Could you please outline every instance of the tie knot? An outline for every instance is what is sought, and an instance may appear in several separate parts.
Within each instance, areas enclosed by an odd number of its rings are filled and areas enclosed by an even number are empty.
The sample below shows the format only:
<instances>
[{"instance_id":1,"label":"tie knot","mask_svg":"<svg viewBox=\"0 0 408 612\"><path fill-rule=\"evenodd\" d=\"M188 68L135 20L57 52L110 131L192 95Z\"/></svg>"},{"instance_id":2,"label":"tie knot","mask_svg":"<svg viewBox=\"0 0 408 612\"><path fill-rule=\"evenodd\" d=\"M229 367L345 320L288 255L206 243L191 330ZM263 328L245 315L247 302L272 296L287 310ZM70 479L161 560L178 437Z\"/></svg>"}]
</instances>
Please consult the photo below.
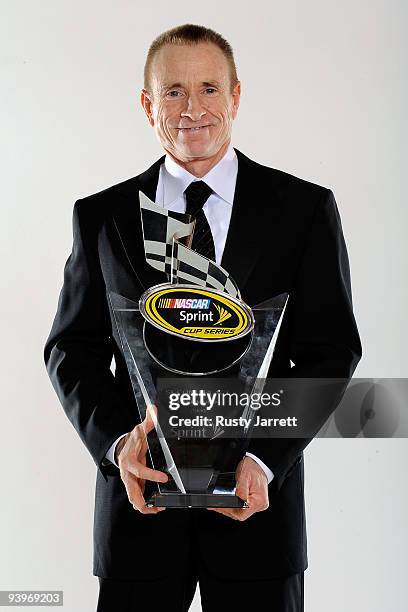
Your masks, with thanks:
<instances>
[{"instance_id":1,"label":"tie knot","mask_svg":"<svg viewBox=\"0 0 408 612\"><path fill-rule=\"evenodd\" d=\"M194 217L196 216L198 212L202 209L205 203L211 194L213 190L203 181L193 181L185 190L184 192L186 196L186 212Z\"/></svg>"}]
</instances>

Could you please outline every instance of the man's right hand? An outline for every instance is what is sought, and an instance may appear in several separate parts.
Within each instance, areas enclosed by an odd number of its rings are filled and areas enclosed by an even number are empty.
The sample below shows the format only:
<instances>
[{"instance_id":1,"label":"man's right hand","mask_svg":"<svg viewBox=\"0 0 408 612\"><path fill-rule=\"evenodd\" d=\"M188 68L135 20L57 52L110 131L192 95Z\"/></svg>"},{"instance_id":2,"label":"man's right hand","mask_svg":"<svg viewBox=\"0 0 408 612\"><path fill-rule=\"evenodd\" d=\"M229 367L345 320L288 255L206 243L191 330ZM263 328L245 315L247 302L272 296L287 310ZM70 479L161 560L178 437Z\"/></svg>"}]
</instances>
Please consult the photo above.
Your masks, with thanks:
<instances>
[{"instance_id":1,"label":"man's right hand","mask_svg":"<svg viewBox=\"0 0 408 612\"><path fill-rule=\"evenodd\" d=\"M135 426L133 430L124 436L118 443L115 450L115 459L119 466L121 478L125 486L128 498L134 509L144 514L156 514L166 508L147 508L145 505L144 492L146 480L163 483L168 482L168 476L163 472L152 469L146 466L146 454L148 449L147 442L147 434L154 429L154 420L156 417L153 407L148 407L146 413L146 417L143 422Z\"/></svg>"}]
</instances>

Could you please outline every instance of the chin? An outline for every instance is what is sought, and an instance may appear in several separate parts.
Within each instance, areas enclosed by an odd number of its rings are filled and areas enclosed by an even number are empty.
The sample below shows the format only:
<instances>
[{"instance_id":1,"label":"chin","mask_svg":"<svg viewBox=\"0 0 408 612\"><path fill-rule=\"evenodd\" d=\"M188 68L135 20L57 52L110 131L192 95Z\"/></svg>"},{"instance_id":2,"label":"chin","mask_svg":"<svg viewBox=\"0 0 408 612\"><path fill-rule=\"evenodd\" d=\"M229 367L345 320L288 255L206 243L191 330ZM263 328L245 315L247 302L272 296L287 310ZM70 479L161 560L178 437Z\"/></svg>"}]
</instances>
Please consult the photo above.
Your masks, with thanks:
<instances>
[{"instance_id":1,"label":"chin","mask_svg":"<svg viewBox=\"0 0 408 612\"><path fill-rule=\"evenodd\" d=\"M213 151L213 147L200 145L199 146L198 142L196 146L183 147L183 153L186 158L209 157L214 154Z\"/></svg>"}]
</instances>

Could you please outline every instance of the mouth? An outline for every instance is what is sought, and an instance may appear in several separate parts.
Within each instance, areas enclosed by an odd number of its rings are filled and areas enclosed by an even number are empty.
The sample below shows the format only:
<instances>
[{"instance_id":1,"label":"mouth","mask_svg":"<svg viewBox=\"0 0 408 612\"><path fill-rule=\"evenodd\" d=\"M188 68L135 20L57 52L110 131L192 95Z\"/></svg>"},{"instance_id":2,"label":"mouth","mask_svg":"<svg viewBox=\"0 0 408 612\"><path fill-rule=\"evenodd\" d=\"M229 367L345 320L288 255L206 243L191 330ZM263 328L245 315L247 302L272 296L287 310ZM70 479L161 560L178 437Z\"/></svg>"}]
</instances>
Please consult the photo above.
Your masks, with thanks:
<instances>
[{"instance_id":1,"label":"mouth","mask_svg":"<svg viewBox=\"0 0 408 612\"><path fill-rule=\"evenodd\" d=\"M208 127L210 127L210 124L208 124L201 126L197 126L185 128L185 127L177 128L175 128L181 132L196 132Z\"/></svg>"}]
</instances>

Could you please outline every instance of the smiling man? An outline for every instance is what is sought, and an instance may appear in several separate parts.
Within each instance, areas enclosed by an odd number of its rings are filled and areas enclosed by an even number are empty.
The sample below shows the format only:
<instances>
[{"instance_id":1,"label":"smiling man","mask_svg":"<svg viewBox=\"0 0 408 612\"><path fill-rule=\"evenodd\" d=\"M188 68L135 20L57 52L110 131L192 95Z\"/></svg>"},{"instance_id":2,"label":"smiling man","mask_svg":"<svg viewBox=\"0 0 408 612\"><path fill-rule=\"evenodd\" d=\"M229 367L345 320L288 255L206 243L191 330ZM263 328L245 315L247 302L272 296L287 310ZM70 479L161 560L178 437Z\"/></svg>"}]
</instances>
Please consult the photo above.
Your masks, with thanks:
<instances>
[{"instance_id":1,"label":"smiling man","mask_svg":"<svg viewBox=\"0 0 408 612\"><path fill-rule=\"evenodd\" d=\"M101 581L97 612L145 610L188 611L198 581L203 611L263 609L278 612L303 611L303 578L307 567L303 451L310 439L253 440L237 467L237 495L249 501L248 509L178 509L146 508L144 497L145 481L166 482L169 476L148 466L145 432L154 428L150 415L142 425L138 420L128 376L108 308L107 291L115 291L136 301L147 287L166 281L165 274L151 268L145 261L138 197L139 190L165 209L193 214L197 222L192 248L227 268L240 288L243 299L251 306L286 290L290 295L269 374L278 376L350 378L361 356L360 340L353 314L348 259L338 209L331 190L253 161L232 145L231 132L238 112L241 90L231 47L221 35L205 27L187 24L163 33L151 44L146 61L141 104L165 154L141 174L76 202L73 214L73 248L66 264L57 313L45 347L45 363L64 410L97 464L93 572ZM109 368L113 356L116 364L115 376ZM336 403L327 407L327 418Z\"/></svg>"},{"instance_id":2,"label":"smiling man","mask_svg":"<svg viewBox=\"0 0 408 612\"><path fill-rule=\"evenodd\" d=\"M222 48L211 42L199 41L193 45L165 44L153 43L148 55L145 70L145 86L141 95L142 104L161 144L169 156L179 165L196 177L201 177L208 173L225 155L231 142L232 123L237 114L240 97L240 87L232 54L225 42Z\"/></svg>"}]
</instances>

